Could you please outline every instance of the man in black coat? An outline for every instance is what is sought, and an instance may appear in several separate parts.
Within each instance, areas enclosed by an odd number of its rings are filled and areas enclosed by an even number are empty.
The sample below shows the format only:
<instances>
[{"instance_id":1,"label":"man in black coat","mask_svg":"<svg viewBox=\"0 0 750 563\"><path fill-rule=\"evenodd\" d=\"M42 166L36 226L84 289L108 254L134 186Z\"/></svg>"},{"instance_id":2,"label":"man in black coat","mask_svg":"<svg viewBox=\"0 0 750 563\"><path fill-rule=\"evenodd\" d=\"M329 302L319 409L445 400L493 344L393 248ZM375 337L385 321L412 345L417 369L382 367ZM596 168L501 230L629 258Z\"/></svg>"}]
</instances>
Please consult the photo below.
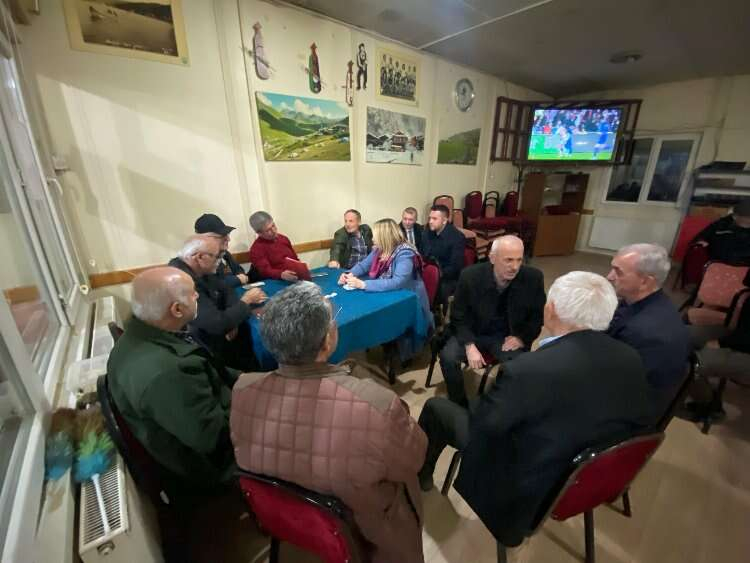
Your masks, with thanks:
<instances>
[{"instance_id":1,"label":"man in black coat","mask_svg":"<svg viewBox=\"0 0 750 563\"><path fill-rule=\"evenodd\" d=\"M750 264L750 199L746 199L737 204L734 208L732 214L722 217L709 225L694 238L693 242L706 246L710 260L743 265Z\"/></svg>"},{"instance_id":2,"label":"man in black coat","mask_svg":"<svg viewBox=\"0 0 750 563\"><path fill-rule=\"evenodd\" d=\"M249 327L246 321L252 313L253 306L263 302L267 297L260 288L252 288L239 297L234 289L224 282L224 278L216 275L216 270L221 258L221 243L214 235L196 235L187 240L178 256L169 262L169 266L175 267L190 275L194 282L198 296L197 317L188 324L191 335L228 366L245 371L253 371L259 367L253 352Z\"/></svg>"},{"instance_id":3,"label":"man in black coat","mask_svg":"<svg viewBox=\"0 0 750 563\"><path fill-rule=\"evenodd\" d=\"M611 336L632 346L640 355L647 372L647 377L657 401L664 411L669 407L685 377L690 349L690 334L676 307L661 288L668 275L671 264L667 251L663 247L653 244L635 244L621 248L611 261L611 270L607 277L613 285L620 302L607 332Z\"/></svg>"},{"instance_id":4,"label":"man in black coat","mask_svg":"<svg viewBox=\"0 0 750 563\"><path fill-rule=\"evenodd\" d=\"M523 265L524 243L516 236L508 235L496 239L493 243L488 262L476 264L465 269L462 273L457 286L451 311L450 337L440 353L440 363L449 398L461 406L467 406L467 401L461 362L468 361L470 368L479 369L485 365L482 353L489 353L498 360L506 362L524 351L528 351L541 330L545 300L543 274L537 269Z\"/></svg>"},{"instance_id":5,"label":"man in black coat","mask_svg":"<svg viewBox=\"0 0 750 563\"><path fill-rule=\"evenodd\" d=\"M417 210L413 207L407 207L402 213L402 220L399 225L407 241L416 247L418 251L422 254L424 249L423 240L424 227L417 222L418 216Z\"/></svg>"},{"instance_id":6,"label":"man in black coat","mask_svg":"<svg viewBox=\"0 0 750 563\"><path fill-rule=\"evenodd\" d=\"M428 222L428 228L424 230L422 237L422 255L437 262L441 270L440 284L436 300L438 304L447 305L448 299L454 293L458 279L464 264L464 252L466 241L464 236L449 220L450 210L444 205L433 205L430 212Z\"/></svg>"},{"instance_id":7,"label":"man in black coat","mask_svg":"<svg viewBox=\"0 0 750 563\"><path fill-rule=\"evenodd\" d=\"M230 234L236 228L226 225L216 214L204 214L196 220L194 227L196 234L207 234L215 237L220 241L221 259L216 270L216 275L223 278L226 284L233 288L259 281L262 279L257 269L251 263L247 271L235 260L232 254L228 249Z\"/></svg>"},{"instance_id":8,"label":"man in black coat","mask_svg":"<svg viewBox=\"0 0 750 563\"><path fill-rule=\"evenodd\" d=\"M637 353L630 347L600 332L607 327L618 302L611 285L601 276L586 272L572 272L555 280L544 308L544 326L551 336L542 340L537 350L519 357L507 365L490 390L473 403L469 411L443 398L429 399L420 415L419 424L427 434L429 441L424 467L420 472L420 484L425 491L432 487L432 473L441 451L448 444L464 452L455 487L498 541L507 546L517 546L535 526L544 502L567 475L572 459L587 447L626 437L650 425L654 412L643 366Z\"/></svg>"}]
</instances>

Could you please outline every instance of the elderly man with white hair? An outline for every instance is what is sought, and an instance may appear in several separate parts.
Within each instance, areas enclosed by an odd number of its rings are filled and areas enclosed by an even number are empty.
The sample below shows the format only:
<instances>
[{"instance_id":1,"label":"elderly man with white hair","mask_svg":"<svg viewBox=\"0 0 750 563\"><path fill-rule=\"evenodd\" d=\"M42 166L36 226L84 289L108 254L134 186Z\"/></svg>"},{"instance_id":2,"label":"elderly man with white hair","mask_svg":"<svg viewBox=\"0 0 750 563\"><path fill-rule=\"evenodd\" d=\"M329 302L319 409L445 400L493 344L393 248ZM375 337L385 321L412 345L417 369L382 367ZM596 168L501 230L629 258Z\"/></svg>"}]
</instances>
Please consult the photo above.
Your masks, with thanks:
<instances>
[{"instance_id":1,"label":"elderly man with white hair","mask_svg":"<svg viewBox=\"0 0 750 563\"><path fill-rule=\"evenodd\" d=\"M647 426L653 420L653 408L643 365L637 353L630 347L604 334L617 305L617 299L611 286L603 276L587 272L571 272L555 280L549 291L544 311L544 325L548 335L533 352L519 356L507 365L490 389L466 410L444 398L433 398L426 403L418 421L430 439L425 464L419 474L423 491L433 487L432 473L441 452L447 444L464 451L456 488L498 541L506 546L518 546L531 529L541 504L567 471L574 456L592 444L629 434Z\"/></svg>"},{"instance_id":2,"label":"elderly man with white hair","mask_svg":"<svg viewBox=\"0 0 750 563\"><path fill-rule=\"evenodd\" d=\"M231 478L233 459L228 423L231 388L239 373L229 371L183 331L196 316L198 295L190 276L173 267L159 267L142 272L133 281L132 316L110 354L107 367L109 388L115 404L136 438L161 466L174 476L174 484L183 483L188 488L198 486L206 488Z\"/></svg>"},{"instance_id":3,"label":"elderly man with white hair","mask_svg":"<svg viewBox=\"0 0 750 563\"><path fill-rule=\"evenodd\" d=\"M690 348L690 334L676 307L662 289L672 264L666 250L660 245L643 243L626 246L620 249L611 261L611 270L607 277L614 287L620 302L607 333L611 336L630 345L639 353L646 368L648 378L662 411L666 411L676 394L679 386L685 376Z\"/></svg>"},{"instance_id":4,"label":"elderly man with white hair","mask_svg":"<svg viewBox=\"0 0 750 563\"><path fill-rule=\"evenodd\" d=\"M263 302L267 296L260 288L252 288L238 296L234 288L227 284L224 277L215 275L222 256L221 240L209 233L191 236L184 244L177 257L168 262L170 266L180 269L192 278L199 295L197 317L189 323L190 332L194 337L227 365L237 369L251 371L260 367L253 353L252 340L247 320L252 313L253 307Z\"/></svg>"},{"instance_id":5,"label":"elderly man with white hair","mask_svg":"<svg viewBox=\"0 0 750 563\"><path fill-rule=\"evenodd\" d=\"M467 362L471 368L478 369L485 365L485 355L490 355L504 363L529 349L541 331L543 308L545 301L543 273L538 269L523 265L524 247L522 240L514 235L505 235L493 241L488 262L476 264L461 271L451 310L447 342L440 353L440 364L449 397L459 405L466 406L467 400L461 362Z\"/></svg>"}]
</instances>

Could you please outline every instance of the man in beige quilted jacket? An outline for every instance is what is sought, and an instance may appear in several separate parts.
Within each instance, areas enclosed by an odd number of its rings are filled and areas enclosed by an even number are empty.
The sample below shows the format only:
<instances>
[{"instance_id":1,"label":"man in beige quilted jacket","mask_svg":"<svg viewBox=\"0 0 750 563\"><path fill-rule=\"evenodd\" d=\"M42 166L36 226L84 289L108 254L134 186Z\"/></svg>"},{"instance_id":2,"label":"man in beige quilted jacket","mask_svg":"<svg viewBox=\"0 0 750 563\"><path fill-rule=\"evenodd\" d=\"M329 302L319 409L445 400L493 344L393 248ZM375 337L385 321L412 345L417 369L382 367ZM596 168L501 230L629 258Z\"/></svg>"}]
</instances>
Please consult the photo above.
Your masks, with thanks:
<instances>
[{"instance_id":1,"label":"man in beige quilted jacket","mask_svg":"<svg viewBox=\"0 0 750 563\"><path fill-rule=\"evenodd\" d=\"M234 386L230 418L231 435L239 468L280 478L322 493L335 495L352 509L355 522L366 542L362 547L365 560L375 563L420 563L424 561L421 536L422 510L417 474L424 461L427 443L426 437L397 395L372 380L362 377L364 369L356 366L353 371L326 362L337 346L338 334L330 303L323 297L318 286L308 282L300 282L277 294L265 307L261 323L261 336L266 346L279 362L278 370L265 374L243 374Z\"/></svg>"}]
</instances>

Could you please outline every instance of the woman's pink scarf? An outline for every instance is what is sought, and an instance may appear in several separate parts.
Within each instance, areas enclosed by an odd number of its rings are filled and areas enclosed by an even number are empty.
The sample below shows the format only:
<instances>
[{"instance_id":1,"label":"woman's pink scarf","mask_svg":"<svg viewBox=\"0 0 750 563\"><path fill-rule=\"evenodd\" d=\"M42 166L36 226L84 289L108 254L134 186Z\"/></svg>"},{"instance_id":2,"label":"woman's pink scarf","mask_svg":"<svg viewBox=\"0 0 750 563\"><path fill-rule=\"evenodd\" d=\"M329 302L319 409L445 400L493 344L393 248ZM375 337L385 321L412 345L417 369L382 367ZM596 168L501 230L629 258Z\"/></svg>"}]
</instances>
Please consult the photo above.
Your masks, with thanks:
<instances>
[{"instance_id":1,"label":"woman's pink scarf","mask_svg":"<svg viewBox=\"0 0 750 563\"><path fill-rule=\"evenodd\" d=\"M423 263L420 254L410 244L405 243L398 246L384 262L380 260L381 249L375 248L373 258L368 275L369 279L377 279L383 277L389 278L392 277L392 268L395 257L404 249L410 249L414 251L414 269L421 274L422 267Z\"/></svg>"}]
</instances>

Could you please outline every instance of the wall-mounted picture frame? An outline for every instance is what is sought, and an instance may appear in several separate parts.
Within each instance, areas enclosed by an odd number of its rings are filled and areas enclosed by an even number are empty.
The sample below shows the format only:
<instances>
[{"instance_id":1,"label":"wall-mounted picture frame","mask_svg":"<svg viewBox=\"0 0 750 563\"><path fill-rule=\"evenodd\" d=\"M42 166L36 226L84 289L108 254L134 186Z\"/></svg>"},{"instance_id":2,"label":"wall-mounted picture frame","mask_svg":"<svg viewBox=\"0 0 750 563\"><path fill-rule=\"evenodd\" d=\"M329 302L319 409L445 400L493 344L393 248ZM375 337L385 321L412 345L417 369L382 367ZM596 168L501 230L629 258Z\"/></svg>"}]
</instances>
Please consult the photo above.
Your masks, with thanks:
<instances>
[{"instance_id":1,"label":"wall-mounted picture frame","mask_svg":"<svg viewBox=\"0 0 750 563\"><path fill-rule=\"evenodd\" d=\"M377 63L377 78L376 96L384 101L396 102L418 106L418 98L420 74L419 62L413 57L401 52L380 47L376 49Z\"/></svg>"},{"instance_id":2,"label":"wall-mounted picture frame","mask_svg":"<svg viewBox=\"0 0 750 563\"><path fill-rule=\"evenodd\" d=\"M181 0L143 0L136 2L120 0L63 0L66 20L71 47L76 50L182 65L189 63Z\"/></svg>"},{"instance_id":3,"label":"wall-mounted picture frame","mask_svg":"<svg viewBox=\"0 0 750 563\"><path fill-rule=\"evenodd\" d=\"M423 117L405 114L368 106L367 111L366 154L366 162L371 163L416 165L421 166L424 160L424 154L426 130L426 119Z\"/></svg>"},{"instance_id":4,"label":"wall-mounted picture frame","mask_svg":"<svg viewBox=\"0 0 750 563\"><path fill-rule=\"evenodd\" d=\"M349 161L351 157L348 107L344 102L275 93L256 91L256 104L265 161Z\"/></svg>"}]
</instances>

